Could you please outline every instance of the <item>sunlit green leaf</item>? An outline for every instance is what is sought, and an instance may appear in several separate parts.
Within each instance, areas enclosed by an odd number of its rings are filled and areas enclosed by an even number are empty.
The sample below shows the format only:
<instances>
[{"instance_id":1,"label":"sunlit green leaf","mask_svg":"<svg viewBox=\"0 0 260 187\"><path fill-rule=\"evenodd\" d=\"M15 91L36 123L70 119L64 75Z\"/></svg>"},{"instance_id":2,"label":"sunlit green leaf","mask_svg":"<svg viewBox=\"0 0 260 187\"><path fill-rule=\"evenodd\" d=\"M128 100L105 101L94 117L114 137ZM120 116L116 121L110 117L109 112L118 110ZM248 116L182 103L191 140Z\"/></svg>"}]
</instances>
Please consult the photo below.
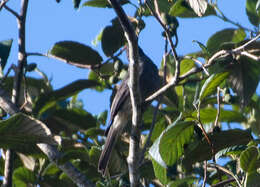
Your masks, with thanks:
<instances>
[{"instance_id":1,"label":"sunlit green leaf","mask_svg":"<svg viewBox=\"0 0 260 187\"><path fill-rule=\"evenodd\" d=\"M159 179L161 183L166 185L169 181L168 177L167 176L167 169L161 166L161 164L157 164L159 163L153 159L152 158L152 162L154 170L155 176Z\"/></svg>"},{"instance_id":2,"label":"sunlit green leaf","mask_svg":"<svg viewBox=\"0 0 260 187\"><path fill-rule=\"evenodd\" d=\"M209 96L215 93L216 95L217 88L227 77L230 74L227 72L223 72L225 73L212 74L205 82L202 87L200 92L199 99L201 101L208 96Z\"/></svg>"},{"instance_id":3,"label":"sunlit green leaf","mask_svg":"<svg viewBox=\"0 0 260 187\"><path fill-rule=\"evenodd\" d=\"M31 171L23 167L19 167L14 170L13 177L13 182L15 186L24 187L28 187L29 184L32 185L36 183L37 178L33 171Z\"/></svg>"},{"instance_id":4,"label":"sunlit green leaf","mask_svg":"<svg viewBox=\"0 0 260 187\"><path fill-rule=\"evenodd\" d=\"M198 180L196 177L184 177L186 178L177 179L173 181L166 185L170 187L175 187L186 186L194 184L194 182Z\"/></svg>"},{"instance_id":5,"label":"sunlit green leaf","mask_svg":"<svg viewBox=\"0 0 260 187\"><path fill-rule=\"evenodd\" d=\"M235 111L223 110L225 109L220 109L220 114L219 121L222 122L242 122L246 121L246 117L240 112ZM203 123L207 123L214 122L216 118L217 113L217 109L213 108L205 108L200 110L200 118L202 122ZM197 117L197 111L193 112L192 116L195 118Z\"/></svg>"},{"instance_id":6,"label":"sunlit green leaf","mask_svg":"<svg viewBox=\"0 0 260 187\"><path fill-rule=\"evenodd\" d=\"M179 122L174 125L171 125L167 127L166 131L164 131L162 136L160 140L159 149L162 158L166 163L166 164L171 166L172 165L176 163L176 162L182 155L184 151L184 144L187 144L190 140L193 134L193 130L194 126L193 122Z\"/></svg>"},{"instance_id":7,"label":"sunlit green leaf","mask_svg":"<svg viewBox=\"0 0 260 187\"><path fill-rule=\"evenodd\" d=\"M246 3L246 12L249 20L253 25L257 27L259 25L260 21L260 14L258 10L257 12L257 6L258 0L247 0Z\"/></svg>"},{"instance_id":8,"label":"sunlit green leaf","mask_svg":"<svg viewBox=\"0 0 260 187\"><path fill-rule=\"evenodd\" d=\"M246 172L251 172L256 171L256 169L260 167L260 160L258 159L259 153L258 148L254 146L251 146L242 152L240 156L240 165L242 169Z\"/></svg>"}]
</instances>

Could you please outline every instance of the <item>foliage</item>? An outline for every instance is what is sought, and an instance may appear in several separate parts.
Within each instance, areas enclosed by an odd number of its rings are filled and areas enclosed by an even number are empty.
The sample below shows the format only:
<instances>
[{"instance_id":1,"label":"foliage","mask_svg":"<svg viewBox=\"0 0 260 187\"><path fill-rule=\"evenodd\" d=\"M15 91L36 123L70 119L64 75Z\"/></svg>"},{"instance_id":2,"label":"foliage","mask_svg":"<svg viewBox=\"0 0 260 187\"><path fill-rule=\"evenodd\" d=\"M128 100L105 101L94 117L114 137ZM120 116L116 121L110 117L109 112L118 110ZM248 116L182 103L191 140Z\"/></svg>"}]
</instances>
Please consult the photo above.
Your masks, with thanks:
<instances>
[{"instance_id":1,"label":"foliage","mask_svg":"<svg viewBox=\"0 0 260 187\"><path fill-rule=\"evenodd\" d=\"M195 186L204 180L205 161L212 162L216 165L221 165L220 169L208 169L205 181L208 185L213 185L230 179L230 186L242 185L249 186L259 185L260 177L259 169L260 165L259 142L260 128L260 97L255 93L260 80L260 62L254 58L260 56L260 41L253 41L242 49L251 55L243 55L241 51L235 49L245 44L259 32L260 15L259 11L260 0L247 0L245 7L249 22L254 26L254 30L248 29L227 19L216 4L205 0L180 0L172 1L158 0L158 7L173 37L179 33L177 29L183 19L212 16L234 24L234 28L225 28L211 35L205 44L199 41L194 41L200 46L201 51L184 55L180 60L180 75L183 76L178 85L165 92L158 113L149 148L140 167L141 178L146 185L163 186ZM35 63L25 65L25 78L21 80L21 90L19 104L23 106L20 113L10 116L0 109L0 147L4 149L13 149L16 153L14 167L13 182L15 186L75 186L69 177L43 154L36 145L40 143L54 144L63 154L56 163L60 164L70 162L91 181L98 186L128 186L129 182L126 161L128 154L128 133L122 135L121 142L118 142L108 169L111 177L103 178L97 171L97 164L104 140L104 126L107 122L108 113L106 109L100 115L93 115L85 109L82 102L77 96L83 89L91 89L101 92L108 90L115 94L117 84L125 75L127 71L127 61L121 56L121 51L126 42L119 20L115 17L102 31L95 40L96 44L100 42L102 51L105 55L104 60L101 52L77 41L57 41L48 52L48 57L58 59L71 65L89 70L88 79L81 79L64 86L59 89L53 89L48 78L41 71L42 80L27 76L26 71L40 71ZM140 33L145 27L144 17L149 17L153 15L144 4L135 4L135 18L129 18L135 29L136 33ZM98 7L97 11L101 11L105 8L112 8L107 0L74 0L73 5L75 9L87 7ZM0 41L1 75L6 67L13 39ZM146 137L149 132L155 107L151 105L143 115L142 138ZM166 64L166 84L175 76L175 62L173 54L169 54ZM15 79L11 75L1 76L0 84L10 96ZM227 52L209 64L211 57L222 50ZM4 174L3 154L0 158L0 174ZM201 71L197 71L189 76L184 76L191 70L198 69L202 66L206 66ZM121 5L133 5L134 1L122 0ZM162 78L164 73L163 62L158 72ZM219 158L227 158L227 162L219 162ZM196 65L198 61L203 63ZM236 128L230 128L235 124Z\"/></svg>"}]
</instances>

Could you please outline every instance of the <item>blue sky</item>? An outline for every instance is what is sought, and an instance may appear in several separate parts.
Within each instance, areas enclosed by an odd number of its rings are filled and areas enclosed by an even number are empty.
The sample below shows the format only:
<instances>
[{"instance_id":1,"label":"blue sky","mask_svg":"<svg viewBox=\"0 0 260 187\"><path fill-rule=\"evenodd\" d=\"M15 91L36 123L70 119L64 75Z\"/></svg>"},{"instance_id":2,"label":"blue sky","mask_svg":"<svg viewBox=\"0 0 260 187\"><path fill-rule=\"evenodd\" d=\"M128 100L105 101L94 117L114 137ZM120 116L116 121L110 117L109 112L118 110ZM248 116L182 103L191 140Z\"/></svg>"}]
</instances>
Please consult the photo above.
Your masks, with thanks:
<instances>
[{"instance_id":1,"label":"blue sky","mask_svg":"<svg viewBox=\"0 0 260 187\"><path fill-rule=\"evenodd\" d=\"M99 51L102 56L106 59L102 52L100 45L94 46L90 43L102 29L109 24L111 19L115 18L115 12L111 9L103 9L88 7L83 7L78 10L74 10L72 1L62 0L59 4L54 0L30 0L27 17L26 48L28 52L35 52L46 53L56 42L66 40L71 40L80 42L90 46ZM181 55L199 50L197 44L191 41L196 40L205 44L208 38L217 31L227 28L236 28L236 27L215 17L208 17L201 19L178 19L180 24L178 29L179 43L177 50L178 54ZM59 88L75 80L87 78L88 70L74 67L53 59L49 59L45 57L28 57L28 63L36 62L39 68L47 74L49 78L52 78L52 84L55 88ZM164 41L161 37L161 33L162 29L154 18L145 18L146 27L142 32L139 39L139 44L150 57L159 66L163 52ZM17 26L16 19L10 13L3 9L0 13L0 21L1 25L0 32L0 40L13 38L14 40L10 56L8 62L7 67L12 63L17 63ZM245 13L245 0L219 0L219 6L226 16L232 20L239 23L248 28L252 28ZM109 102L110 91L99 93L92 90L85 90L79 95L83 101L86 109L92 113L97 114L108 108ZM7 5L15 10L19 11L20 1L14 0L10 0ZM128 5L123 7L130 16L133 15L134 9ZM32 76L37 75L32 73Z\"/></svg>"}]
</instances>

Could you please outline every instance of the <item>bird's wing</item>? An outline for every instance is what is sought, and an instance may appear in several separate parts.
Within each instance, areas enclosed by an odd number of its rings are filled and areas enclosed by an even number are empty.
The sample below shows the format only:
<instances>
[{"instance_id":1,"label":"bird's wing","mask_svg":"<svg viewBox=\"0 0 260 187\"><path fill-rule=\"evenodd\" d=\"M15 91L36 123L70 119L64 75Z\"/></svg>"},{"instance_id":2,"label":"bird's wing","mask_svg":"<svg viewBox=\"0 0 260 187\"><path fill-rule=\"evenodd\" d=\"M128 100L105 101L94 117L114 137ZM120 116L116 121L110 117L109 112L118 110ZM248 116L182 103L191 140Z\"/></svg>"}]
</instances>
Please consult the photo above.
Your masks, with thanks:
<instances>
[{"instance_id":1,"label":"bird's wing","mask_svg":"<svg viewBox=\"0 0 260 187\"><path fill-rule=\"evenodd\" d=\"M113 124L114 119L118 112L120 110L124 103L130 96L129 88L127 83L128 81L128 76L124 79L117 90L116 94L113 100L110 111L110 120L109 125L105 132L105 135L107 135L111 125Z\"/></svg>"}]
</instances>

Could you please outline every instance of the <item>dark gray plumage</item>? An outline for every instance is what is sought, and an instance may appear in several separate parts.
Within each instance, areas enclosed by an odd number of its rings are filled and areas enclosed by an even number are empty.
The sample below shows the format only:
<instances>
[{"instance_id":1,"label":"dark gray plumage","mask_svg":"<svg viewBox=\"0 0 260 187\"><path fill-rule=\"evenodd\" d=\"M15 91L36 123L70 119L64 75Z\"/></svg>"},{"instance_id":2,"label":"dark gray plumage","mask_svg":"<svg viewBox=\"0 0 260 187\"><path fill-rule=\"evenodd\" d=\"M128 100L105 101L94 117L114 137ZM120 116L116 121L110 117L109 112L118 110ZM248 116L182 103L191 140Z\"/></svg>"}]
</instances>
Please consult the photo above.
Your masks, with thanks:
<instances>
[{"instance_id":1,"label":"dark gray plumage","mask_svg":"<svg viewBox=\"0 0 260 187\"><path fill-rule=\"evenodd\" d=\"M105 175L106 170L111 154L113 148L118 138L129 121L131 120L132 110L128 85L129 76L127 76L120 85L114 98L111 106L110 117L110 121L109 126L104 134L107 136L105 144L100 157L98 167L98 171ZM157 68L150 58L145 55L141 48L139 48L139 83L142 101L142 112L149 103L145 103L144 100L153 93L160 87L160 79L158 74L158 70Z\"/></svg>"}]
</instances>

